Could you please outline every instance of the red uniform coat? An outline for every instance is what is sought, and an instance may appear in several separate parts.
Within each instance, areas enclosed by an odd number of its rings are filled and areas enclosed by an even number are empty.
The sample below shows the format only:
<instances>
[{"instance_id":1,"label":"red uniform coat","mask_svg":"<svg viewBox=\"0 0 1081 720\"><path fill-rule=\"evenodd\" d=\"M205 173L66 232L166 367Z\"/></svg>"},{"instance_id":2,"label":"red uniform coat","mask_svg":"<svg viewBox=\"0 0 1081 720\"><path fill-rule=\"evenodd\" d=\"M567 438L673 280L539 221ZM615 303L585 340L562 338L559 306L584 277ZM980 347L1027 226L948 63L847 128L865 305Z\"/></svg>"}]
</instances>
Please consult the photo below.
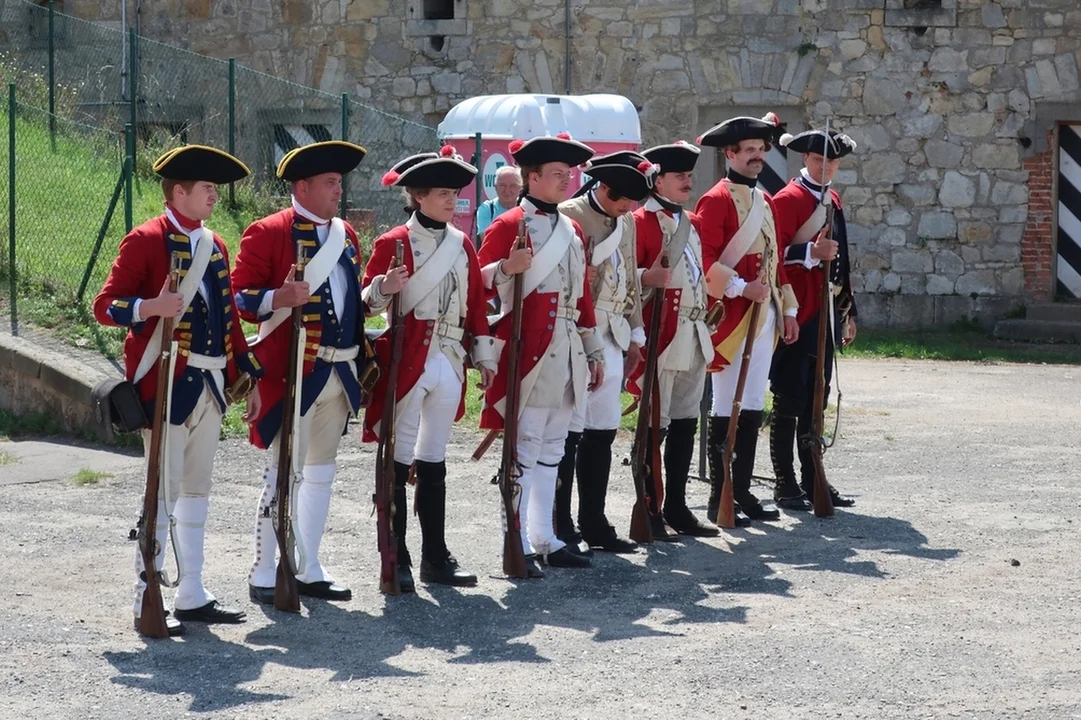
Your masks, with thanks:
<instances>
[{"instance_id":1,"label":"red uniform coat","mask_svg":"<svg viewBox=\"0 0 1081 720\"><path fill-rule=\"evenodd\" d=\"M404 316L404 329L401 361L398 368L396 400L400 402L419 380L423 372L428 355L432 336L424 333L432 329L434 321L418 319L412 311ZM475 248L468 236L463 235L463 246L466 250L469 266L467 308L463 346L467 354L472 348L473 338L489 335L486 295ZM404 243L403 261L411 277L415 271L413 254L411 250L408 226L402 225L389 231L375 240L371 256L364 270L363 285L367 288L375 277L386 273L394 259L397 240ZM373 428L381 420L386 394L387 374L384 370L373 392L372 400L366 410L363 437L364 442L374 442L379 440ZM376 340L375 347L380 367L385 369L390 365L391 343L389 333ZM465 387L463 382L461 399L455 418L460 419L464 413Z\"/></svg>"},{"instance_id":2,"label":"red uniform coat","mask_svg":"<svg viewBox=\"0 0 1081 720\"><path fill-rule=\"evenodd\" d=\"M549 312L558 301L558 293L542 293L535 290L523 298L519 377L524 378L532 370L551 342L553 334ZM498 216L486 230L478 256L481 267L508 258L517 236L519 223L524 214L523 208L518 206ZM492 386L486 391L485 404L481 417L481 428L486 429L503 429L503 418L494 406L507 395L507 368L510 348L511 320L509 312L493 328L495 336L508 344L500 357L499 369ZM592 328L597 325L588 280L583 277L583 293L577 304L579 327ZM588 248L583 233L577 222L571 221L584 250ZM496 297L498 293L493 284L486 297Z\"/></svg>"},{"instance_id":3,"label":"red uniform coat","mask_svg":"<svg viewBox=\"0 0 1081 720\"><path fill-rule=\"evenodd\" d=\"M107 326L130 326L123 344L123 357L126 378L131 381L160 318L156 317L135 325L119 321L109 313L114 303L126 303L123 314L130 318L134 310L133 298L148 299L157 297L170 271L170 261L166 235L178 233L164 214L136 227L122 239L117 256L104 286L92 303L96 321ZM240 370L258 369L259 365L249 353L248 346L238 321L232 321L228 330L226 345L227 367L225 373L226 388L237 380ZM185 332L179 320L174 326L174 338L178 343L174 380L185 371L190 350L190 333ZM155 363L137 386L140 398L145 403L153 399L157 388L158 363ZM225 268L229 266L228 250L222 240L215 232L213 239L216 252L222 256ZM237 310L231 286L228 301L232 309L232 317L237 318ZM244 354L243 368L238 369L237 358Z\"/></svg>"},{"instance_id":4,"label":"red uniform coat","mask_svg":"<svg viewBox=\"0 0 1081 720\"><path fill-rule=\"evenodd\" d=\"M793 243L796 232L812 216L820 201L796 179L788 184L773 197L773 203L780 256L784 258L789 248ZM797 320L802 327L808 320L818 316L824 269L820 264L810 270L801 264L790 264L784 267L799 304ZM831 189L830 194L834 206L840 210L841 204L839 195Z\"/></svg>"},{"instance_id":5,"label":"red uniform coat","mask_svg":"<svg viewBox=\"0 0 1081 720\"><path fill-rule=\"evenodd\" d=\"M244 232L232 276L232 285L240 292L250 295L251 300L240 305L241 318L253 323L262 320L253 309L266 291L280 288L291 266L296 262L296 249L293 238L293 223L310 224L310 220L287 208L251 224ZM260 413L251 426L250 441L258 447L267 448L274 437L263 438L256 430L256 425L284 398L290 323L284 321L252 349L266 370L258 385L262 403ZM304 350L303 376L309 376L315 368L315 351L310 346L318 346L324 328L320 316L304 315L304 322L309 347ZM355 231L346 222L345 232L352 247L358 298L360 294L360 249ZM358 369L364 363L363 351L357 360ZM356 342L362 344L364 334L360 332Z\"/></svg>"},{"instance_id":6,"label":"red uniform coat","mask_svg":"<svg viewBox=\"0 0 1081 720\"><path fill-rule=\"evenodd\" d=\"M723 180L715 185L700 198L696 206L696 212L700 220L703 249L703 261L706 271L718 261L722 253L739 228L739 219L734 202L729 192L727 180ZM724 297L722 293L720 297L710 294L714 302L724 302L725 316L713 334L714 347L718 347L735 331L751 308L752 301L742 296L732 298ZM742 280L748 282L755 281L763 267L764 254L753 246L732 268ZM782 287L789 282L784 264L778 256L777 285ZM729 363L718 351L709 369L713 372L722 369ZM770 209L774 208L773 201L768 193L763 193Z\"/></svg>"},{"instance_id":7,"label":"red uniform coat","mask_svg":"<svg viewBox=\"0 0 1081 720\"><path fill-rule=\"evenodd\" d=\"M637 265L639 269L649 269L656 263L661 251L663 242L663 234L655 213L648 211L643 207L639 207L633 214L636 230L637 248ZM666 288L661 321L660 343L658 347L658 357L668 347L675 335L678 323L678 304L676 300L677 288ZM653 304L656 293L652 288L651 298L643 307L643 317L647 329L653 310ZM701 238L701 221L694 213L684 210L686 216ZM669 262L673 265L678 258L672 258ZM705 258L703 248L703 263L707 262Z\"/></svg>"}]
</instances>

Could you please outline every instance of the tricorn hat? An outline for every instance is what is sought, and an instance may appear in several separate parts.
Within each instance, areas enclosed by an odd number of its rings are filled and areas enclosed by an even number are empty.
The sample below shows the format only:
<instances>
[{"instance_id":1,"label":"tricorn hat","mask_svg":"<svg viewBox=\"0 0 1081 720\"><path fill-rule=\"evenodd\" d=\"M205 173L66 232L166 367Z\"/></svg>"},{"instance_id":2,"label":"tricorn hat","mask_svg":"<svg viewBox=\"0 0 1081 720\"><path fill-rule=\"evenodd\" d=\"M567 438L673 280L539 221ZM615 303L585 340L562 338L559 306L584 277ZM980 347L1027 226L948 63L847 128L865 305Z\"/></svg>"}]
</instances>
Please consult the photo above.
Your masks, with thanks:
<instances>
[{"instance_id":1,"label":"tricorn hat","mask_svg":"<svg viewBox=\"0 0 1081 720\"><path fill-rule=\"evenodd\" d=\"M660 172L660 167L635 151L620 151L592 159L583 169L592 179L576 195L581 195L597 183L603 183L620 196L639 202L647 197L653 186L654 177Z\"/></svg>"},{"instance_id":2,"label":"tricorn hat","mask_svg":"<svg viewBox=\"0 0 1081 720\"><path fill-rule=\"evenodd\" d=\"M833 130L828 133L830 137L827 144L825 129L813 129L794 136L786 133L780 137L779 144L791 151L803 154L810 153L823 155L829 159L836 159L844 157L855 150L857 146L853 140L846 135Z\"/></svg>"},{"instance_id":3,"label":"tricorn hat","mask_svg":"<svg viewBox=\"0 0 1081 720\"><path fill-rule=\"evenodd\" d=\"M659 173L678 172L690 172L694 169L701 151L698 147L679 139L674 143L656 146L642 152L643 156L660 167Z\"/></svg>"},{"instance_id":4,"label":"tricorn hat","mask_svg":"<svg viewBox=\"0 0 1081 720\"><path fill-rule=\"evenodd\" d=\"M438 153L423 153L411 156L400 161L382 177L382 185L410 188L446 188L459 190L470 184L478 173L478 169L464 161L451 145L444 145Z\"/></svg>"},{"instance_id":5,"label":"tricorn hat","mask_svg":"<svg viewBox=\"0 0 1081 720\"><path fill-rule=\"evenodd\" d=\"M738 145L740 141L757 139L769 142L775 142L778 136L783 130L779 117L774 112L769 112L761 119L741 116L729 119L709 129L698 138L697 142L702 145L721 148L733 145Z\"/></svg>"},{"instance_id":6,"label":"tricorn hat","mask_svg":"<svg viewBox=\"0 0 1081 720\"><path fill-rule=\"evenodd\" d=\"M212 147L200 145L186 145L166 152L156 160L152 168L154 172L163 178L180 181L204 181L216 184L224 184L238 181L251 174L249 168L229 153Z\"/></svg>"},{"instance_id":7,"label":"tricorn hat","mask_svg":"<svg viewBox=\"0 0 1081 720\"><path fill-rule=\"evenodd\" d=\"M562 132L554 136L543 136L525 140L515 140L509 143L508 149L518 166L536 166L551 162L561 162L573 167L579 166L591 158L595 153L593 149L582 143L572 139L569 133Z\"/></svg>"},{"instance_id":8,"label":"tricorn hat","mask_svg":"<svg viewBox=\"0 0 1081 720\"><path fill-rule=\"evenodd\" d=\"M346 141L325 141L298 147L288 152L282 159L277 168L277 176L287 181L294 182L326 173L337 173L344 175L356 168L366 155L366 150L362 147Z\"/></svg>"}]
</instances>

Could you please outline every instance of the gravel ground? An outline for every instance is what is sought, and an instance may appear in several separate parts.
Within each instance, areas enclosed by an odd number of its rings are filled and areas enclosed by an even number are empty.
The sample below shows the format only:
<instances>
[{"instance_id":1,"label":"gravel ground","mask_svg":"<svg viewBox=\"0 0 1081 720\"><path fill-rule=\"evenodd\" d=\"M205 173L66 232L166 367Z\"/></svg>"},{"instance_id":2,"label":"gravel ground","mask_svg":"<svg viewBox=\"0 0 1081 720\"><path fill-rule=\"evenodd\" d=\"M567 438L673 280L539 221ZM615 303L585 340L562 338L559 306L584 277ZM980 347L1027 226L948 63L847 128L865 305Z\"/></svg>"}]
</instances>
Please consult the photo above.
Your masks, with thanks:
<instances>
[{"instance_id":1,"label":"gravel ground","mask_svg":"<svg viewBox=\"0 0 1081 720\"><path fill-rule=\"evenodd\" d=\"M77 486L67 480L6 485L0 512L0 546L6 550L0 595L0 717L99 718L204 716L230 718L620 718L641 716L767 718L1081 718L1081 624L1077 461L1081 447L1081 369L1067 367L847 360L842 366L845 398L841 441L826 457L832 482L859 502L829 521L802 515L709 539L597 559L592 570L552 570L546 580L512 583L499 577L498 493L490 484L499 446L479 464L468 460L478 435L457 427L450 452L449 544L464 566L482 575L477 589L422 587L417 595L387 598L377 591L378 560L370 503L373 451L346 439L325 546L325 564L355 591L351 603L306 602L302 617L265 611L247 601L245 579L251 552L250 525L261 457L240 440L219 448L207 542L207 584L221 599L247 608L250 620L241 626L190 626L184 640L146 642L133 633L129 611L134 544L125 540L138 508L142 481L137 457L97 485ZM610 517L625 527L634 495L628 473L619 468L610 495ZM693 482L691 504L702 511L707 486ZM768 445L762 435L757 470L768 473ZM622 435L618 452L625 456L630 437ZM410 547L420 550L414 521Z\"/></svg>"}]
</instances>

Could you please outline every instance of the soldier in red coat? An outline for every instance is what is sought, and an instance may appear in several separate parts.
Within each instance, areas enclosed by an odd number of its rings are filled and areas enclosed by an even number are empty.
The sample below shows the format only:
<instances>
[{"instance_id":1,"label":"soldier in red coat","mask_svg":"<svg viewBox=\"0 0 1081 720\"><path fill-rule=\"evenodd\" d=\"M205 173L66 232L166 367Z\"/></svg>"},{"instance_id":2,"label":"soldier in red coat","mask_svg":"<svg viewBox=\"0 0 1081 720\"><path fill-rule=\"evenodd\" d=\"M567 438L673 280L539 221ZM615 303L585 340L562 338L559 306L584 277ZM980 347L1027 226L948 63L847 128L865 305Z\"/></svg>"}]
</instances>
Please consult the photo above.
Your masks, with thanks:
<instances>
[{"instance_id":1,"label":"soldier in red coat","mask_svg":"<svg viewBox=\"0 0 1081 720\"><path fill-rule=\"evenodd\" d=\"M228 399L243 379L261 376L263 368L249 352L237 315L230 282L228 252L221 238L202 223L209 218L218 198L215 185L240 180L250 172L239 160L218 149L192 145L169 151L156 161L153 170L161 176L165 202L165 213L134 228L123 240L104 286L93 302L94 317L103 325L129 327L123 349L126 378L135 384L148 416L152 415L158 378L158 357L162 317L177 318L173 335L179 347L169 402L167 455L161 464L167 481L162 484L155 533L158 549L155 571L162 568L168 529L174 520L173 542L179 557L181 578L167 624L170 636L183 634L182 620L212 623L243 623L246 613L223 606L203 585L204 529L208 513L214 456ZM135 626L138 630L145 577L141 554L136 552ZM181 279L177 292L170 292L168 282L172 255L179 258ZM259 396L248 398L247 418L260 413ZM143 440L149 452L150 429L143 430Z\"/></svg>"},{"instance_id":2,"label":"soldier in red coat","mask_svg":"<svg viewBox=\"0 0 1081 720\"><path fill-rule=\"evenodd\" d=\"M835 346L849 345L856 333L856 312L850 278L850 263L845 222L839 196L830 186L841 160L855 149L855 143L846 135L831 131L828 143L825 130L811 130L795 136L783 135L779 144L803 155L805 165L800 175L774 196L778 241L787 273L799 302L798 320L800 327L798 343L779 346L772 362L771 387L774 398L770 435L770 451L777 481L774 496L779 507L808 511L813 501L814 481L813 447L804 441L797 442L797 431L801 440L812 434L813 407L821 288L823 281L823 261L831 261L832 302L827 311L830 322L825 362L825 396L828 400ZM835 208L830 236L825 238L826 206L822 200L824 183L829 190L829 200ZM834 507L851 507L855 501L841 495L831 486L830 491ZM799 447L800 481L795 480L793 444Z\"/></svg>"},{"instance_id":3,"label":"soldier in red coat","mask_svg":"<svg viewBox=\"0 0 1081 720\"><path fill-rule=\"evenodd\" d=\"M668 528L689 536L717 536L718 528L694 516L686 503L686 488L693 452L707 367L714 357L707 320L707 297L704 279L703 249L699 219L684 207L692 191L693 171L701 151L696 146L680 141L648 149L641 154L660 167L650 199L634 213L637 237L637 264L645 300L643 318L651 318L653 304L659 296L664 304L658 342L658 376L661 432L664 439L664 493L658 485L650 495L649 505L654 539L669 542L679 539ZM642 363L627 388L636 396L651 389L638 387L644 367ZM661 258L668 255L669 268L662 267Z\"/></svg>"},{"instance_id":4,"label":"soldier in red coat","mask_svg":"<svg viewBox=\"0 0 1081 720\"><path fill-rule=\"evenodd\" d=\"M295 498L295 531L299 556L304 562L296 574L299 594L331 600L349 600L352 594L322 567L318 554L329 511L338 447L349 417L360 411L362 395L361 379L370 367L364 339L360 253L356 232L336 215L340 200L342 176L355 168L365 156L365 149L347 142L328 141L297 148L286 154L277 167L277 176L292 184L291 207L252 223L244 232L232 278L241 315L250 322L259 322L258 340L252 348L267 370L257 387L263 406L251 425L250 440L258 448L270 448L262 493L258 503L255 536L255 560L249 576L249 594L254 601L272 605L275 581L275 548L273 522L277 467L277 442L281 424L289 335L288 319L294 307L302 306L305 340L299 401L301 414L294 450L303 467ZM304 281L293 281L298 244L304 253Z\"/></svg>"},{"instance_id":5,"label":"soldier in red coat","mask_svg":"<svg viewBox=\"0 0 1081 720\"><path fill-rule=\"evenodd\" d=\"M781 514L776 510L765 510L749 489L762 419L771 358L779 338L790 344L795 341L800 331L796 320L798 305L779 258L771 199L757 187L757 177L764 166L764 157L778 132L779 120L772 112L764 118L736 117L711 128L699 140L700 144L722 148L728 167L727 175L699 199L696 210L702 225L707 288L711 297L724 304L725 318L712 336L717 355L711 368L713 400L709 433L709 456L711 487L710 518L716 517L723 478L722 456L730 421L738 422L732 465L733 492L738 508L746 517L736 518L739 525L749 524L749 520L778 520ZM730 418L745 342L752 331L755 337L738 419ZM751 304L763 303L756 328L750 328Z\"/></svg>"},{"instance_id":6,"label":"soldier in red coat","mask_svg":"<svg viewBox=\"0 0 1081 720\"><path fill-rule=\"evenodd\" d=\"M365 270L363 296L370 315L387 310L396 287L399 291L404 327L395 398L397 403L394 423L395 505L399 510L392 516L398 544L399 583L403 592L414 592L410 553L406 544L407 517L406 486L411 466L415 467L416 485L415 504L422 535L420 577L423 582L460 586L475 585L478 577L461 569L445 543L446 499L446 447L454 423L463 416L467 361L480 371L482 388L487 389L494 379L498 355L486 316L487 298L475 249L470 239L452 223L460 190L473 181L478 171L455 154L452 146L444 146L441 153L424 153L404 159L383 177L384 185L403 188L411 215L408 221L377 238ZM384 374L365 413L364 441L377 441L387 392ZM376 353L384 367L392 360L389 336L376 341ZM403 266L391 268L398 242L403 245Z\"/></svg>"},{"instance_id":7,"label":"soldier in red coat","mask_svg":"<svg viewBox=\"0 0 1081 720\"><path fill-rule=\"evenodd\" d=\"M584 407L587 391L600 386L604 376L603 343L594 331L596 321L587 281L584 237L578 225L559 212L558 203L566 199L572 168L588 161L594 151L562 132L556 136L512 141L509 149L522 173L523 195L518 206L498 216L486 231L479 255L485 285L508 313L512 305L514 275L523 273L522 340L519 346L504 348L495 382L487 389L481 423L486 429L502 429L508 380L506 371L510 352L520 352L521 397L519 406L517 458L522 470L518 514L530 577L544 577L536 559L539 554L549 566L589 567L590 559L572 553L553 531L553 514L557 472L563 453L568 430L575 409ZM505 342L510 338L511 323L506 313L494 326L497 338ZM521 221L525 221L529 247L512 251Z\"/></svg>"}]
</instances>

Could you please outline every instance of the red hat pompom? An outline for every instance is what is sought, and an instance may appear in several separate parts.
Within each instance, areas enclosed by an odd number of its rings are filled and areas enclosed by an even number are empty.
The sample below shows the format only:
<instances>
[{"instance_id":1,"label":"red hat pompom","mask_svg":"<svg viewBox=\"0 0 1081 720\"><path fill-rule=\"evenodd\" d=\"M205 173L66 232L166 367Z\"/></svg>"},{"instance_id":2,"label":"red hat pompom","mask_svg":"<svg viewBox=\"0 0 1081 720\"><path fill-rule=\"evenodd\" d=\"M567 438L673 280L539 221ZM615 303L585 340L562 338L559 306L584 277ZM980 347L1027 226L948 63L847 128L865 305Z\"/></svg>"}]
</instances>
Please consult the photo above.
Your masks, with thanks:
<instances>
[{"instance_id":1,"label":"red hat pompom","mask_svg":"<svg viewBox=\"0 0 1081 720\"><path fill-rule=\"evenodd\" d=\"M440 155L445 158L453 156L455 153L455 148L451 145L443 145L440 150Z\"/></svg>"},{"instance_id":2,"label":"red hat pompom","mask_svg":"<svg viewBox=\"0 0 1081 720\"><path fill-rule=\"evenodd\" d=\"M525 142L521 140L513 140L508 146L509 152L513 155L517 153L525 144Z\"/></svg>"},{"instance_id":3,"label":"red hat pompom","mask_svg":"<svg viewBox=\"0 0 1081 720\"><path fill-rule=\"evenodd\" d=\"M696 143L701 144L702 140L702 136L698 136L695 141Z\"/></svg>"},{"instance_id":4,"label":"red hat pompom","mask_svg":"<svg viewBox=\"0 0 1081 720\"><path fill-rule=\"evenodd\" d=\"M567 132L561 132L556 135L556 139L567 140L572 140L571 135Z\"/></svg>"},{"instance_id":5,"label":"red hat pompom","mask_svg":"<svg viewBox=\"0 0 1081 720\"><path fill-rule=\"evenodd\" d=\"M391 186L400 178L400 174L392 170L386 173L382 178L381 182L383 186Z\"/></svg>"},{"instance_id":6,"label":"red hat pompom","mask_svg":"<svg viewBox=\"0 0 1081 720\"><path fill-rule=\"evenodd\" d=\"M781 123L779 116L773 112L769 112L764 119L768 122L770 122L777 126L779 126Z\"/></svg>"},{"instance_id":7,"label":"red hat pompom","mask_svg":"<svg viewBox=\"0 0 1081 720\"><path fill-rule=\"evenodd\" d=\"M675 145L686 145L687 143L681 139L674 142Z\"/></svg>"},{"instance_id":8,"label":"red hat pompom","mask_svg":"<svg viewBox=\"0 0 1081 720\"><path fill-rule=\"evenodd\" d=\"M638 164L637 169L640 172L647 175L652 166L652 163L648 161L643 161Z\"/></svg>"}]
</instances>

